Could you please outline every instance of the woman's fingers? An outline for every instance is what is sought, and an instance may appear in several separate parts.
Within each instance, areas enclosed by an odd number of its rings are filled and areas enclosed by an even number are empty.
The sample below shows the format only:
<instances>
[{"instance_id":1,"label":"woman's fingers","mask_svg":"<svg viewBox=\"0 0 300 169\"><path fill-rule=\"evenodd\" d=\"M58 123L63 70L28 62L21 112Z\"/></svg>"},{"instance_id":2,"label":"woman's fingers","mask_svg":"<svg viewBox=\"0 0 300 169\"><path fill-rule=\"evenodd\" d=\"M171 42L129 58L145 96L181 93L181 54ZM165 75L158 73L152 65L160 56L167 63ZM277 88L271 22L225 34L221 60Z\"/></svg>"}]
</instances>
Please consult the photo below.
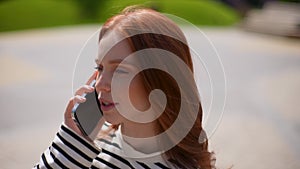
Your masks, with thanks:
<instances>
[{"instance_id":1,"label":"woman's fingers","mask_svg":"<svg viewBox=\"0 0 300 169\"><path fill-rule=\"evenodd\" d=\"M94 87L89 85L91 84L93 80L95 80L98 74L98 73L96 70L88 80L85 85L81 87L75 92L75 96L78 95L82 96L82 95L86 93L90 93L94 91Z\"/></svg>"},{"instance_id":2,"label":"woman's fingers","mask_svg":"<svg viewBox=\"0 0 300 169\"><path fill-rule=\"evenodd\" d=\"M92 81L96 79L98 75L98 71L95 71L92 75L88 80L86 83L86 85L92 84L91 83Z\"/></svg>"},{"instance_id":3,"label":"woman's fingers","mask_svg":"<svg viewBox=\"0 0 300 169\"><path fill-rule=\"evenodd\" d=\"M72 97L69 101L64 115L64 121L65 125L66 125L78 134L82 136L83 136L82 132L80 130L77 125L72 116L72 110L75 104L80 102L84 102L85 101L84 99L86 98L79 98L82 96L78 97L74 96L76 97Z\"/></svg>"},{"instance_id":4,"label":"woman's fingers","mask_svg":"<svg viewBox=\"0 0 300 169\"><path fill-rule=\"evenodd\" d=\"M72 118L72 110L75 104L80 103L82 103L86 101L86 98L85 98L81 96L77 95L75 96L70 99L65 112L65 118Z\"/></svg>"},{"instance_id":5,"label":"woman's fingers","mask_svg":"<svg viewBox=\"0 0 300 169\"><path fill-rule=\"evenodd\" d=\"M83 86L78 90L77 94L81 94L80 95L76 95L69 100L67 107L65 111L64 118L64 122L67 126L73 130L78 134L82 136L83 136L82 132L81 132L73 118L72 113L73 108L75 104L82 103L86 101L86 98L82 96L83 93L91 92L95 89L91 88L87 88L87 86ZM82 94L81 93L82 91Z\"/></svg>"},{"instance_id":6,"label":"woman's fingers","mask_svg":"<svg viewBox=\"0 0 300 169\"><path fill-rule=\"evenodd\" d=\"M96 79L97 77L98 72L96 71L95 71L92 76L88 79L87 83L81 87L75 92L75 96L70 99L67 105L64 116L64 123L70 128L80 135L83 136L84 136L74 120L72 115L72 111L75 104L82 103L86 101L86 98L82 96L86 93L90 93L94 91L94 87L88 85L92 82L92 81Z\"/></svg>"},{"instance_id":7,"label":"woman's fingers","mask_svg":"<svg viewBox=\"0 0 300 169\"><path fill-rule=\"evenodd\" d=\"M65 113L65 118L72 118L72 110L75 104L80 103L82 103L86 101L86 98L85 98L81 96L75 96L71 98L68 103Z\"/></svg>"},{"instance_id":8,"label":"woman's fingers","mask_svg":"<svg viewBox=\"0 0 300 169\"><path fill-rule=\"evenodd\" d=\"M75 96L79 96L77 95L81 96L86 93L90 93L94 91L94 87L87 85L85 85L81 87L75 92Z\"/></svg>"}]
</instances>

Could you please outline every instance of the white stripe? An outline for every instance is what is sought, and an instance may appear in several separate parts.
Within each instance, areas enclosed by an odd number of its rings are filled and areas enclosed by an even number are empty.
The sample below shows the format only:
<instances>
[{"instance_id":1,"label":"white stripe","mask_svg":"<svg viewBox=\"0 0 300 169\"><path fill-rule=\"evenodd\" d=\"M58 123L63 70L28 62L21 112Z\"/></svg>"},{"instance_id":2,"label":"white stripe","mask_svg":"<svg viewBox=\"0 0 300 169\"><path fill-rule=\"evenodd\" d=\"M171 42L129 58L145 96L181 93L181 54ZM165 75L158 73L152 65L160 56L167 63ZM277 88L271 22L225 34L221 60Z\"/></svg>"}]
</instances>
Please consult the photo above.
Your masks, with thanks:
<instances>
[{"instance_id":1,"label":"white stripe","mask_svg":"<svg viewBox=\"0 0 300 169\"><path fill-rule=\"evenodd\" d=\"M39 165L40 163L39 168L42 169L46 169L45 165L43 161L42 156L40 157L40 161ZM49 149L45 150L48 151L49 151ZM44 153L45 153L45 152L44 151Z\"/></svg>"},{"instance_id":2,"label":"white stripe","mask_svg":"<svg viewBox=\"0 0 300 169\"><path fill-rule=\"evenodd\" d=\"M54 168L60 168L54 161L54 160L50 154L50 150L48 148L44 153L46 160L51 167Z\"/></svg>"},{"instance_id":3,"label":"white stripe","mask_svg":"<svg viewBox=\"0 0 300 169\"><path fill-rule=\"evenodd\" d=\"M88 156L93 159L99 154L97 154L95 153L88 148L80 142L67 133L65 132L61 129L60 128L59 134L66 140L76 147L83 152ZM87 141L85 142L89 144L93 147L96 147L89 142ZM79 135L75 133L70 129L64 125L67 128L72 132L77 135ZM96 148L94 149L98 149L98 150L100 149ZM82 136L81 138L83 138Z\"/></svg>"},{"instance_id":4,"label":"white stripe","mask_svg":"<svg viewBox=\"0 0 300 169\"><path fill-rule=\"evenodd\" d=\"M105 168L105 165L102 165L104 164L98 161L98 160L94 159L92 164L94 164L92 165L98 168L103 169Z\"/></svg>"},{"instance_id":5,"label":"white stripe","mask_svg":"<svg viewBox=\"0 0 300 169\"><path fill-rule=\"evenodd\" d=\"M85 166L90 166L91 164L92 163L86 160L86 159L81 156L76 152L72 149L67 146L56 136L54 139L54 143L55 143L64 151L70 156L77 161Z\"/></svg>"},{"instance_id":6,"label":"white stripe","mask_svg":"<svg viewBox=\"0 0 300 169\"><path fill-rule=\"evenodd\" d=\"M105 161L109 161L108 162L117 166L122 169L129 168L130 168L129 166L117 159L109 155L104 153L100 153L100 155L98 157L105 160ZM128 161L130 164L130 161L126 159L124 160Z\"/></svg>"},{"instance_id":7,"label":"white stripe","mask_svg":"<svg viewBox=\"0 0 300 169\"><path fill-rule=\"evenodd\" d=\"M77 168L79 167L75 164L74 164L71 162L63 155L57 150L51 146L50 151L54 154L57 159L59 159L59 161L63 163L66 167L71 168Z\"/></svg>"}]
</instances>

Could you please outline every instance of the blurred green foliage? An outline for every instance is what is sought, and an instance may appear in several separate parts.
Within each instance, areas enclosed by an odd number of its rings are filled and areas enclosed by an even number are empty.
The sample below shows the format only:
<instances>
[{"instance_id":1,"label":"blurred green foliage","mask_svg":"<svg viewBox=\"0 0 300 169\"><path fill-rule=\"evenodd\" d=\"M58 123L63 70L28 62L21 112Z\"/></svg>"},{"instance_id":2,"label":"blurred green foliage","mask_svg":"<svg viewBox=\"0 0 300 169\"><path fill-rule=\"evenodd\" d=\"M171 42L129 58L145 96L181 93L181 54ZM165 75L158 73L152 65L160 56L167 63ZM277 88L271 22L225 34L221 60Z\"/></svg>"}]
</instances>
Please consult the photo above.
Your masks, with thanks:
<instances>
[{"instance_id":1,"label":"blurred green foliage","mask_svg":"<svg viewBox=\"0 0 300 169\"><path fill-rule=\"evenodd\" d=\"M5 31L25 29L33 28L50 27L61 25L70 25L86 23L103 23L107 18L116 14L125 7L129 5L140 4L157 9L161 12L176 15L185 19L197 25L225 26L234 24L240 19L236 12L232 9L219 2L210 0L187 0L183 1L179 0L135 0L41 0L13 0L5 1L0 0L0 31Z\"/></svg>"},{"instance_id":2,"label":"blurred green foliage","mask_svg":"<svg viewBox=\"0 0 300 169\"><path fill-rule=\"evenodd\" d=\"M73 0L77 3L79 10L79 12L81 19L88 21L94 21L98 16L98 10L106 4L104 3L110 2L107 0Z\"/></svg>"},{"instance_id":3,"label":"blurred green foliage","mask_svg":"<svg viewBox=\"0 0 300 169\"><path fill-rule=\"evenodd\" d=\"M67 25L74 24L78 23L77 12L78 8L69 1L61 0L62 1L49 0L45 0L41 1L37 0L11 0L9 1L4 1L0 3L0 31L16 30L23 29L45 27L50 27L60 25Z\"/></svg>"}]
</instances>

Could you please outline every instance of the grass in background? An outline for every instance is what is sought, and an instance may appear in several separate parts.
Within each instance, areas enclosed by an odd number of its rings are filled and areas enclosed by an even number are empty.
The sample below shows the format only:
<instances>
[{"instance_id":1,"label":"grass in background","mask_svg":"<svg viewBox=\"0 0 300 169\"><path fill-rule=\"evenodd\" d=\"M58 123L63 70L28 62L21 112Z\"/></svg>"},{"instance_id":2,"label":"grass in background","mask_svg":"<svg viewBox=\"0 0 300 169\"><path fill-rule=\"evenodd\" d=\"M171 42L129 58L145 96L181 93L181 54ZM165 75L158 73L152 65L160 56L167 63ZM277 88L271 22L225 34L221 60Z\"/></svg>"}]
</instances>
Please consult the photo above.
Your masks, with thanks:
<instances>
[{"instance_id":1,"label":"grass in background","mask_svg":"<svg viewBox=\"0 0 300 169\"><path fill-rule=\"evenodd\" d=\"M0 31L16 30L23 29L34 28L47 27L51 27L61 25L67 25L74 24L78 23L77 11L76 6L72 5L71 1L60 0L62 1L48 0L39 1L37 0L12 0L8 1L4 1L0 3Z\"/></svg>"},{"instance_id":2,"label":"grass in background","mask_svg":"<svg viewBox=\"0 0 300 169\"><path fill-rule=\"evenodd\" d=\"M163 12L172 14L183 18L194 24L199 25L220 26L231 25L237 22L238 21L238 17L236 13L231 9L223 4L219 3L215 1L211 1L209 2L204 0L182 1L178 0L178 1L174 0L173 1L172 5L168 5L168 1L162 1L162 8L161 8Z\"/></svg>"},{"instance_id":3,"label":"grass in background","mask_svg":"<svg viewBox=\"0 0 300 169\"><path fill-rule=\"evenodd\" d=\"M102 14L102 16L108 16L104 18L106 18L111 16L117 13L125 7L129 5L133 5L138 3L140 4L144 4L148 6L157 8L160 12L171 14L185 19L194 24L199 25L220 26L224 26L231 25L239 21L239 16L234 10L227 6L223 4L216 1L210 0L162 0L149 1L145 0L115 0L108 4L107 5Z\"/></svg>"},{"instance_id":4,"label":"grass in background","mask_svg":"<svg viewBox=\"0 0 300 169\"><path fill-rule=\"evenodd\" d=\"M103 23L107 18L116 14L126 6L137 4L142 4L154 7L164 13L176 15L185 19L194 24L199 25L222 26L232 25L237 22L239 18L235 11L224 5L215 1L209 0L187 0L183 1L179 0L151 0L153 1L145 0L108 0L98 7L98 11L96 19L84 18L80 14L80 6L73 0L45 0L41 1L37 0L6 0L2 1L0 0L0 31L5 31L27 29L33 28L50 27L61 25L70 25L88 23Z\"/></svg>"}]
</instances>

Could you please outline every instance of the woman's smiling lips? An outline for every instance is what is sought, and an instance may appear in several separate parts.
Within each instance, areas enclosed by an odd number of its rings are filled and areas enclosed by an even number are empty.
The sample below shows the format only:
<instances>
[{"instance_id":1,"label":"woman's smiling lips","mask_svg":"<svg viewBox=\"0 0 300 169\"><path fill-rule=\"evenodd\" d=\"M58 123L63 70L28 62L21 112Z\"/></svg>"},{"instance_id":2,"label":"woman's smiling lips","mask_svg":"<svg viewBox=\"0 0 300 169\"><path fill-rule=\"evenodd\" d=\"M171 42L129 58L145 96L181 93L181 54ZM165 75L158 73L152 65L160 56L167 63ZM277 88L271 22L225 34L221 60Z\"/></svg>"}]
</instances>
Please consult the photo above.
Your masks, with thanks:
<instances>
[{"instance_id":1,"label":"woman's smiling lips","mask_svg":"<svg viewBox=\"0 0 300 169\"><path fill-rule=\"evenodd\" d=\"M102 98L100 98L101 108L102 111L108 111L114 108L118 103L114 103L110 101L106 100Z\"/></svg>"}]
</instances>

